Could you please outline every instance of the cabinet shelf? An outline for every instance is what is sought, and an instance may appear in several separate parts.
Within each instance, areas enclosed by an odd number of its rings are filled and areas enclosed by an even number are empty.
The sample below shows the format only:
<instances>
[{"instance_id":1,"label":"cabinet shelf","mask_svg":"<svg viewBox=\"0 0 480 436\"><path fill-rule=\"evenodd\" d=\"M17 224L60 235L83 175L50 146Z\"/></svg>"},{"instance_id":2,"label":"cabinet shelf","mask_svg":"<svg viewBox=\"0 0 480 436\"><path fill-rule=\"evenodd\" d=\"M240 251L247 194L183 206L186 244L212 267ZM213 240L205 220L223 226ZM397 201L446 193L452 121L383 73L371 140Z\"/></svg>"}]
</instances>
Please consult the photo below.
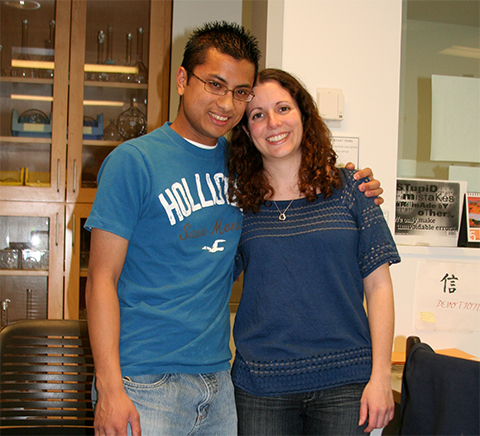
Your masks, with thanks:
<instances>
[{"instance_id":1,"label":"cabinet shelf","mask_svg":"<svg viewBox=\"0 0 480 436\"><path fill-rule=\"evenodd\" d=\"M0 276L35 276L33 277L43 276L48 277L49 275L49 271L47 270L23 270L15 269L17 270L11 269L13 270L0 270Z\"/></svg>"},{"instance_id":2,"label":"cabinet shelf","mask_svg":"<svg viewBox=\"0 0 480 436\"><path fill-rule=\"evenodd\" d=\"M148 84L144 84L124 82L119 82L91 81L87 80L83 83L85 87L96 87L109 88L132 89L137 89L148 90Z\"/></svg>"},{"instance_id":3,"label":"cabinet shelf","mask_svg":"<svg viewBox=\"0 0 480 436\"><path fill-rule=\"evenodd\" d=\"M23 137L5 136L0 136L0 142L5 143L14 143L23 144L27 143L44 144L51 144L52 140L51 138L28 137Z\"/></svg>"},{"instance_id":4,"label":"cabinet shelf","mask_svg":"<svg viewBox=\"0 0 480 436\"><path fill-rule=\"evenodd\" d=\"M0 83L4 82L5 83L19 83L37 85L41 84L48 85L53 85L53 79L39 78L29 78L17 77L4 76L0 77Z\"/></svg>"},{"instance_id":5,"label":"cabinet shelf","mask_svg":"<svg viewBox=\"0 0 480 436\"><path fill-rule=\"evenodd\" d=\"M97 81L85 80L84 85L86 87L118 88L123 89L141 89L148 90L148 84L144 84L125 82L117 82ZM53 79L35 78L26 78L18 77L2 76L0 79L0 83L18 83L36 85L53 85Z\"/></svg>"},{"instance_id":6,"label":"cabinet shelf","mask_svg":"<svg viewBox=\"0 0 480 436\"><path fill-rule=\"evenodd\" d=\"M85 140L82 142L84 146L108 147L115 147L125 141L117 141L97 140Z\"/></svg>"}]
</instances>

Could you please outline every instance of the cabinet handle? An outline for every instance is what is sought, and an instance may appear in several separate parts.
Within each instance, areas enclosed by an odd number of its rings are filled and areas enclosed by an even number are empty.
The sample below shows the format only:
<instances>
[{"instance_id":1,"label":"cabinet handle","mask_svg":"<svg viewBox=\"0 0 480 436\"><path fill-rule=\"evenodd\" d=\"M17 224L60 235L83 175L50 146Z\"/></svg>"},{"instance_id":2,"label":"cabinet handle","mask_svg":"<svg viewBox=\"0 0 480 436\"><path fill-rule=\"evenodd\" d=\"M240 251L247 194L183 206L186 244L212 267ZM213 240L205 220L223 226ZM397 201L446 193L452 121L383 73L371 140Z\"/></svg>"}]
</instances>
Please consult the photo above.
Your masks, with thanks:
<instances>
[{"instance_id":1,"label":"cabinet handle","mask_svg":"<svg viewBox=\"0 0 480 436\"><path fill-rule=\"evenodd\" d=\"M56 216L55 231L55 245L58 246L59 227L59 215L57 212Z\"/></svg>"},{"instance_id":2,"label":"cabinet handle","mask_svg":"<svg viewBox=\"0 0 480 436\"><path fill-rule=\"evenodd\" d=\"M75 214L72 214L72 247L76 246L75 245L75 241L76 225L76 219Z\"/></svg>"},{"instance_id":3,"label":"cabinet handle","mask_svg":"<svg viewBox=\"0 0 480 436\"><path fill-rule=\"evenodd\" d=\"M57 193L60 192L60 183L61 179L60 174L60 159L57 159Z\"/></svg>"},{"instance_id":4,"label":"cabinet handle","mask_svg":"<svg viewBox=\"0 0 480 436\"><path fill-rule=\"evenodd\" d=\"M77 192L76 191L77 179L77 170L76 159L74 159L73 164L73 193Z\"/></svg>"}]
</instances>

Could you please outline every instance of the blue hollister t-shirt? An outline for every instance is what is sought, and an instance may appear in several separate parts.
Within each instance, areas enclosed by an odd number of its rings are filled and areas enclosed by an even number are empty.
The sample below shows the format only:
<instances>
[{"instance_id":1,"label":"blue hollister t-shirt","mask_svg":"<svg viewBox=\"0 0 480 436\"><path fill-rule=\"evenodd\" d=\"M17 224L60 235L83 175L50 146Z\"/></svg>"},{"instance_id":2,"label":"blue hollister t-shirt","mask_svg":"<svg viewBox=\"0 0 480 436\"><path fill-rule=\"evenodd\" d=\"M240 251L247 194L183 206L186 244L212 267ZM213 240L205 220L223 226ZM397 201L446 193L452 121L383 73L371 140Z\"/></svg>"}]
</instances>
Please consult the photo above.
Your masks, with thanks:
<instances>
[{"instance_id":1,"label":"blue hollister t-shirt","mask_svg":"<svg viewBox=\"0 0 480 436\"><path fill-rule=\"evenodd\" d=\"M120 345L120 358L123 375L139 375L172 372L203 373L228 369L231 356L229 345L230 328L229 299L232 283L234 257L241 233L242 213L227 201L227 180L225 162L226 140L222 137L215 148L205 149L191 144L171 129L168 122L160 128L146 135L119 145L104 161L98 176L98 189L91 213L86 223L86 229L97 228L116 234L129 241L125 263L118 284L121 322Z\"/></svg>"}]
</instances>

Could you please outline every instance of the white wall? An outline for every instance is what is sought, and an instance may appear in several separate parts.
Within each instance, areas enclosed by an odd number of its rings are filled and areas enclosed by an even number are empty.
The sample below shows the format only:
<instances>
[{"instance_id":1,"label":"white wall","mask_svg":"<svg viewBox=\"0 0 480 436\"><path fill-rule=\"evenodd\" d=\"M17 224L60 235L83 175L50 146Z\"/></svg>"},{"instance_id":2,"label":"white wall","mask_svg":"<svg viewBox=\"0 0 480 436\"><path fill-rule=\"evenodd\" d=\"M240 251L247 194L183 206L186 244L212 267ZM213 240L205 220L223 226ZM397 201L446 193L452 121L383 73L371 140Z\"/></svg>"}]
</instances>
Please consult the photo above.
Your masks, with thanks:
<instances>
[{"instance_id":1,"label":"white wall","mask_svg":"<svg viewBox=\"0 0 480 436\"><path fill-rule=\"evenodd\" d=\"M360 167L370 166L384 188L385 203L382 207L387 216L390 228L394 228L399 111L402 17L402 0L270 0L269 5L275 10L275 14L268 12L268 23L275 31L267 31L267 50L276 43L283 48L281 54L267 55L267 67L279 67L291 72L303 81L312 94L316 95L316 87L341 88L345 97L345 119L338 128L330 126L334 135L360 137ZM473 249L410 247L398 246L403 262L391 267L396 306L395 351L402 351L405 346L405 338L410 335L417 335L437 349L457 347L480 358L480 332L452 332L415 330L414 323L415 286L418 262L424 259L445 262L479 262L478 250ZM283 7L283 14L277 10Z\"/></svg>"},{"instance_id":2,"label":"white wall","mask_svg":"<svg viewBox=\"0 0 480 436\"><path fill-rule=\"evenodd\" d=\"M375 176L380 180L385 191L383 209L386 213L390 227L393 228L394 216L396 168L397 152L402 6L401 0L284 0L273 0L273 8L284 3L281 65L275 65L276 58L270 61L267 52L267 66L280 67L294 74L303 81L314 97L317 87L342 89L345 99L345 116L340 128L329 125L334 135L360 137L359 165L373 167ZM280 21L275 19L268 22L268 26L278 27ZM277 41L267 41L267 48Z\"/></svg>"},{"instance_id":3,"label":"white wall","mask_svg":"<svg viewBox=\"0 0 480 436\"><path fill-rule=\"evenodd\" d=\"M227 21L242 24L242 0L174 0L173 8L172 31L172 51L171 74L170 99L170 113L169 120L173 122L177 113L179 103L179 99L176 88L175 81L176 72L182 61L184 48L189 36L193 30L207 22L212 21Z\"/></svg>"}]
</instances>

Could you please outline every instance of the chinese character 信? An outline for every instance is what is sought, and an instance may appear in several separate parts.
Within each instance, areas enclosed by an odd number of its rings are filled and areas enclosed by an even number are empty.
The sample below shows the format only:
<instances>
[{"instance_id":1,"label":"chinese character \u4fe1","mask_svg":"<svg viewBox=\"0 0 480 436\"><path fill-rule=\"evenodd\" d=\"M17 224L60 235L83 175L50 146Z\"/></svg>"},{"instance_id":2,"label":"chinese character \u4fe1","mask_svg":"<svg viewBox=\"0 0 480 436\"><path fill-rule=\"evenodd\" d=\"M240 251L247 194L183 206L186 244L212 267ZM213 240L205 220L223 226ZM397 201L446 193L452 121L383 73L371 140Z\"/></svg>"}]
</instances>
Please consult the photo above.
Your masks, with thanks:
<instances>
[{"instance_id":1,"label":"chinese character \u4fe1","mask_svg":"<svg viewBox=\"0 0 480 436\"><path fill-rule=\"evenodd\" d=\"M450 275L450 277L448 273L442 278L441 282L444 282L444 293L453 293L457 290L456 287L456 280L460 280L454 275Z\"/></svg>"}]
</instances>

